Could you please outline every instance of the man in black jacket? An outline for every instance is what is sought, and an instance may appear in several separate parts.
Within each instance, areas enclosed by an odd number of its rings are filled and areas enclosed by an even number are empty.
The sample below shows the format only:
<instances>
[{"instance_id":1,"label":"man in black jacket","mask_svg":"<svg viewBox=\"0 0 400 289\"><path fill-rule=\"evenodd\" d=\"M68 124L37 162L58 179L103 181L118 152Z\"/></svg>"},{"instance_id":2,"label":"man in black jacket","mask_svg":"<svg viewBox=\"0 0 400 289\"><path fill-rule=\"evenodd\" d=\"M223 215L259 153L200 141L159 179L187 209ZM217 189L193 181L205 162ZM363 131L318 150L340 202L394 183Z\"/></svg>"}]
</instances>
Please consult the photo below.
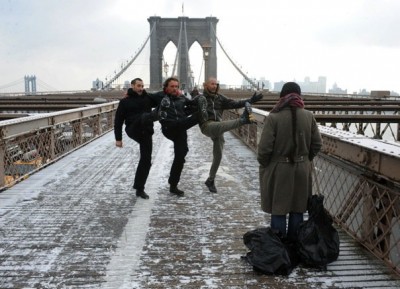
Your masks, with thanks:
<instances>
[{"instance_id":1,"label":"man in black jacket","mask_svg":"<svg viewBox=\"0 0 400 289\"><path fill-rule=\"evenodd\" d=\"M133 188L136 189L136 196L140 197L147 200L149 197L144 190L146 181L151 167L152 145L152 136L154 132L153 125L153 121L158 120L158 110L152 110L152 108L158 106L158 101L150 96L144 89L143 81L139 78L136 78L131 81L131 88L127 91L127 97L120 100L115 117L114 129L116 144L117 147L123 147L122 136L122 128L125 121L125 130L128 136L138 143L140 147L140 159L137 168Z\"/></svg>"},{"instance_id":2,"label":"man in black jacket","mask_svg":"<svg viewBox=\"0 0 400 289\"><path fill-rule=\"evenodd\" d=\"M168 181L170 185L170 193L174 194L178 196L183 196L185 192L177 188L185 161L185 158L189 150L187 142L187 130L198 124L197 112L192 114L196 102L189 99L182 95L179 86L179 80L174 77L170 77L163 83L163 91L157 93L158 99L162 96L161 106L166 110L166 117L160 121L163 135L174 143L174 159L172 164Z\"/></svg>"}]
</instances>

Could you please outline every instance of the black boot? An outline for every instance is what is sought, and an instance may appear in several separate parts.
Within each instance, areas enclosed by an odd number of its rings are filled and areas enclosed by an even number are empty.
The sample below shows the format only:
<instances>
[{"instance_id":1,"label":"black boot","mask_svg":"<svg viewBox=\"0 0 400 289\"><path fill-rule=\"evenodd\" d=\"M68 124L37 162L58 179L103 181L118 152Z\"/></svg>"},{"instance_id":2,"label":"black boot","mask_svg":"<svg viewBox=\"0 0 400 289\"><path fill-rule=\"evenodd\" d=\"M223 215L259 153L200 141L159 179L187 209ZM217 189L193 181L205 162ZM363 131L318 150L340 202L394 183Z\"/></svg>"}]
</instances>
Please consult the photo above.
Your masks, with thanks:
<instances>
[{"instance_id":1,"label":"black boot","mask_svg":"<svg viewBox=\"0 0 400 289\"><path fill-rule=\"evenodd\" d=\"M170 106L170 100L168 96L165 96L161 101L158 112L158 116L160 120L166 119L167 117L167 110Z\"/></svg>"},{"instance_id":2,"label":"black boot","mask_svg":"<svg viewBox=\"0 0 400 289\"><path fill-rule=\"evenodd\" d=\"M175 186L171 185L170 188L170 193L177 195L179 197L180 197L184 195L184 191L181 190L176 187L178 186Z\"/></svg>"},{"instance_id":3,"label":"black boot","mask_svg":"<svg viewBox=\"0 0 400 289\"><path fill-rule=\"evenodd\" d=\"M250 103L248 102L246 102L245 105L242 115L240 117L240 122L243 124L250 124L255 122L255 119L252 113L252 109Z\"/></svg>"},{"instance_id":4,"label":"black boot","mask_svg":"<svg viewBox=\"0 0 400 289\"><path fill-rule=\"evenodd\" d=\"M149 195L144 192L144 190L137 190L136 192L136 196L144 199L149 199Z\"/></svg>"},{"instance_id":5,"label":"black boot","mask_svg":"<svg viewBox=\"0 0 400 289\"><path fill-rule=\"evenodd\" d=\"M209 178L208 178L205 183L211 193L217 193L217 189L216 189L214 180Z\"/></svg>"}]
</instances>

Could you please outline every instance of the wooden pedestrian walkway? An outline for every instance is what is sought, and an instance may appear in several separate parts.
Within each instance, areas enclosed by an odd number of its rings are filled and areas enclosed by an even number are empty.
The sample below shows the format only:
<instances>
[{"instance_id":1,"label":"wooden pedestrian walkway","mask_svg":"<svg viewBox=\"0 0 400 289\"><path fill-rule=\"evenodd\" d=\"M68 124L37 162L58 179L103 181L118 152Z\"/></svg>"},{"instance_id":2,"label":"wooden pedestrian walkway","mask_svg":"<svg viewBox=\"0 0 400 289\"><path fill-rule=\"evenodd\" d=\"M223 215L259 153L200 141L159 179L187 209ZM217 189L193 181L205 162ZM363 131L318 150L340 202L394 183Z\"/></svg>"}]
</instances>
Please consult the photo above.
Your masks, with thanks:
<instances>
[{"instance_id":1,"label":"wooden pedestrian walkway","mask_svg":"<svg viewBox=\"0 0 400 289\"><path fill-rule=\"evenodd\" d=\"M387 269L384 265L341 231L341 252L338 260L328 266L327 271L298 267L288 276L267 276L256 273L242 258L247 252L242 239L244 233L257 227L269 225L269 216L261 211L259 201L258 165L255 154L230 133L225 133L226 143L224 155L216 182L218 194L210 194L204 184L211 162L212 142L201 134L197 126L189 131L189 151L179 187L185 191L185 197L179 198L169 194L167 181L173 154L172 142L164 138L157 125L154 140L153 164L145 191L151 196L149 200L136 199L132 187L135 166L138 156L138 146L124 135L125 146L122 150L115 147L113 132L109 133L42 170L6 191L0 193L0 288L190 288L396 288L400 288L400 280Z\"/></svg>"}]
</instances>

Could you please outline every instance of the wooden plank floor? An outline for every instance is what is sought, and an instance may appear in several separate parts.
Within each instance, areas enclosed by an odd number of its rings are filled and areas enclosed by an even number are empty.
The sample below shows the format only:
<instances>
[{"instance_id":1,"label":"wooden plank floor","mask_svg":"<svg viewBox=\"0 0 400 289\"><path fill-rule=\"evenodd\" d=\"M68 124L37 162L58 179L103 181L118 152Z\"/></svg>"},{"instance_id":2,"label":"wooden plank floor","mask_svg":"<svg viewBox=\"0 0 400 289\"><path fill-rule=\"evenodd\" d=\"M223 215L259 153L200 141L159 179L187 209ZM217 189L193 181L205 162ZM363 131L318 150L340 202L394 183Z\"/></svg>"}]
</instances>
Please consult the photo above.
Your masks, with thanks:
<instances>
[{"instance_id":1,"label":"wooden plank floor","mask_svg":"<svg viewBox=\"0 0 400 289\"><path fill-rule=\"evenodd\" d=\"M218 194L210 194L204 184L210 166L212 145L211 141L202 135L197 127L189 131L189 151L179 187L185 191L185 197L178 198L169 194L167 181L173 156L172 143L162 136L157 125L154 141L153 163L146 190L151 200L136 199L131 187L133 179L135 163L138 157L138 146L125 137L125 148L115 149L112 132L71 154L8 190L0 194L0 288L197 288L400 288L400 280L387 269L384 264L369 254L341 231L341 250L339 259L328 266L327 272L298 266L289 276L267 276L256 273L242 258L247 252L242 239L243 234L257 227L269 225L269 216L261 211L259 201L258 165L254 153L229 133L225 134L226 144L223 158L216 182Z\"/></svg>"}]
</instances>

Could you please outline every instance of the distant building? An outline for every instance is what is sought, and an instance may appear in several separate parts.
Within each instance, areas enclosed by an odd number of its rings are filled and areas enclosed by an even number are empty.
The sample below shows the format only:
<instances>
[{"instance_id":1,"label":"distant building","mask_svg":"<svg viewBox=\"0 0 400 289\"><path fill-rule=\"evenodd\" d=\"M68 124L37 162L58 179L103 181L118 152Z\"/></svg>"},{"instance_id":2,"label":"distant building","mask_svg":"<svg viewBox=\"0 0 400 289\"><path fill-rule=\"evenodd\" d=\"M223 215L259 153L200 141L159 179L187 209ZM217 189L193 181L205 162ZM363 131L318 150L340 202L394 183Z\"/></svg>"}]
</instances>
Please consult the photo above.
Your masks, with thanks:
<instances>
[{"instance_id":1,"label":"distant building","mask_svg":"<svg viewBox=\"0 0 400 289\"><path fill-rule=\"evenodd\" d=\"M104 85L102 81L101 81L97 78L96 80L92 82L92 90L102 90L104 87Z\"/></svg>"},{"instance_id":2,"label":"distant building","mask_svg":"<svg viewBox=\"0 0 400 289\"><path fill-rule=\"evenodd\" d=\"M363 89L359 90L358 95L370 95L371 92L367 91L364 87ZM387 92L388 97L390 94L390 92Z\"/></svg>"},{"instance_id":3,"label":"distant building","mask_svg":"<svg viewBox=\"0 0 400 289\"><path fill-rule=\"evenodd\" d=\"M284 81L280 81L278 82L274 82L274 89L272 90L279 92L281 91L283 86L286 82Z\"/></svg>"},{"instance_id":4,"label":"distant building","mask_svg":"<svg viewBox=\"0 0 400 289\"><path fill-rule=\"evenodd\" d=\"M327 78L322 76L320 76L316 82L312 82L309 77L305 77L304 82L298 81L294 81L296 82L300 85L302 92L315 93L326 93L326 88ZM281 91L281 90L283 86L287 81L282 81L278 82L274 82L274 91Z\"/></svg>"},{"instance_id":5,"label":"distant building","mask_svg":"<svg viewBox=\"0 0 400 289\"><path fill-rule=\"evenodd\" d=\"M259 88L257 89L262 90L269 90L271 89L271 85L270 81L265 79L265 77L262 77L257 81Z\"/></svg>"},{"instance_id":6,"label":"distant building","mask_svg":"<svg viewBox=\"0 0 400 289\"><path fill-rule=\"evenodd\" d=\"M304 82L298 82L302 90L302 92L317 93L326 93L326 83L327 81L326 77L320 76L319 78L318 76L318 81L314 82L310 81L310 78L306 76Z\"/></svg>"},{"instance_id":7,"label":"distant building","mask_svg":"<svg viewBox=\"0 0 400 289\"><path fill-rule=\"evenodd\" d=\"M124 82L123 89L126 90L130 88L131 86L131 84L129 80L125 80Z\"/></svg>"},{"instance_id":8,"label":"distant building","mask_svg":"<svg viewBox=\"0 0 400 289\"><path fill-rule=\"evenodd\" d=\"M331 89L330 88L328 92L332 94L347 94L347 89L342 89L339 87L338 87L337 83L334 83Z\"/></svg>"}]
</instances>

